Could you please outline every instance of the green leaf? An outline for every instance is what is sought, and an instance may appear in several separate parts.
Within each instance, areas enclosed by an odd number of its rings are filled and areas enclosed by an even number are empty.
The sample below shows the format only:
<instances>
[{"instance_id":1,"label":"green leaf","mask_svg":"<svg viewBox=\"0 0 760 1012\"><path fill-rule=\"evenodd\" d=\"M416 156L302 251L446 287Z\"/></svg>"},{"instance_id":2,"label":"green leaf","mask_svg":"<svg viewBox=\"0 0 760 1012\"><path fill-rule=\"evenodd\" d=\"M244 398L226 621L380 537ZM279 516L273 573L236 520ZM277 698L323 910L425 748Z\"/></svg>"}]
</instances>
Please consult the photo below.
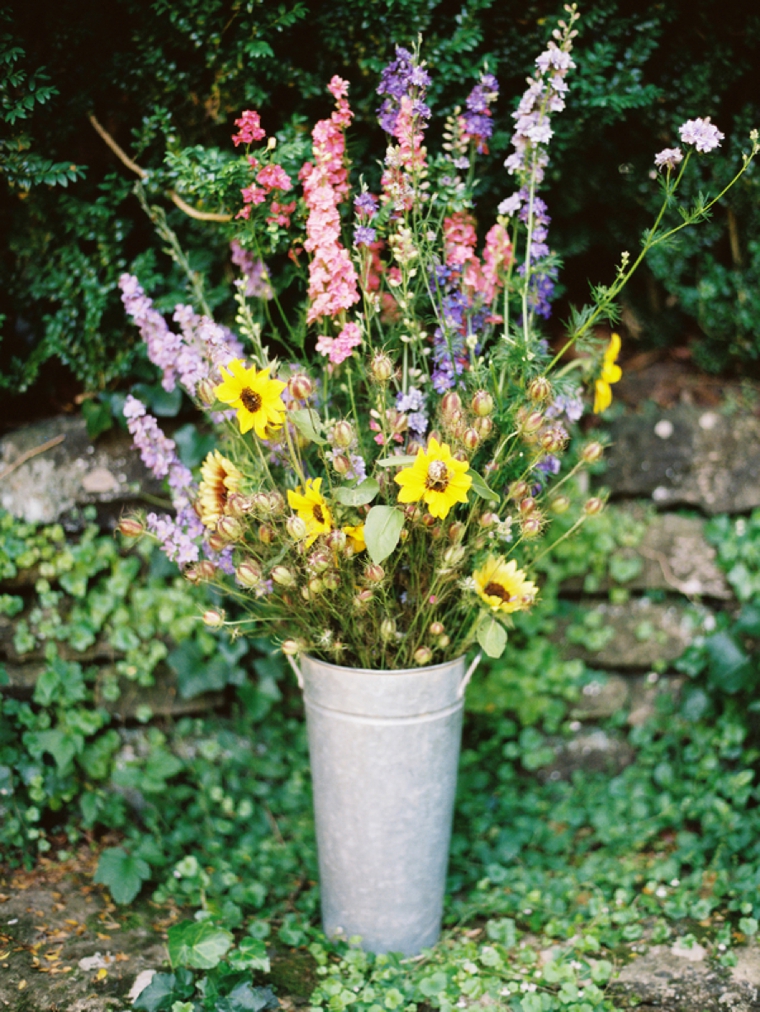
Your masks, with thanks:
<instances>
[{"instance_id":1,"label":"green leaf","mask_svg":"<svg viewBox=\"0 0 760 1012\"><path fill-rule=\"evenodd\" d=\"M359 484L353 487L347 486L340 487L336 493L336 499L344 505L351 506L359 506L367 504L373 500L379 491L380 485L374 478L367 478Z\"/></svg>"},{"instance_id":2,"label":"green leaf","mask_svg":"<svg viewBox=\"0 0 760 1012\"><path fill-rule=\"evenodd\" d=\"M708 675L711 684L729 694L735 693L746 687L752 679L753 673L751 659L728 632L720 632L706 639L705 649L710 659Z\"/></svg>"},{"instance_id":3,"label":"green leaf","mask_svg":"<svg viewBox=\"0 0 760 1012\"><path fill-rule=\"evenodd\" d=\"M477 629L477 639L480 645L489 657L496 658L501 657L507 642L507 632L498 620L493 615L486 615L479 623Z\"/></svg>"},{"instance_id":4,"label":"green leaf","mask_svg":"<svg viewBox=\"0 0 760 1012\"><path fill-rule=\"evenodd\" d=\"M98 436L112 427L113 421L110 405L99 400L89 398L83 401L81 410L85 421L88 437L94 441Z\"/></svg>"},{"instance_id":5,"label":"green leaf","mask_svg":"<svg viewBox=\"0 0 760 1012\"><path fill-rule=\"evenodd\" d=\"M279 1008L280 1002L269 988L256 987L247 982L243 982L237 986L226 996L218 999L216 1007L217 1012L262 1012Z\"/></svg>"},{"instance_id":6,"label":"green leaf","mask_svg":"<svg viewBox=\"0 0 760 1012\"><path fill-rule=\"evenodd\" d=\"M472 479L471 489L480 497L489 501L495 502L499 502L500 498L499 494L490 489L484 480L477 472L471 470L466 472Z\"/></svg>"},{"instance_id":7,"label":"green leaf","mask_svg":"<svg viewBox=\"0 0 760 1012\"><path fill-rule=\"evenodd\" d=\"M255 938L244 937L236 949L229 954L227 960L232 968L236 970L258 970L269 973L270 969L270 962L264 942Z\"/></svg>"},{"instance_id":8,"label":"green leaf","mask_svg":"<svg viewBox=\"0 0 760 1012\"><path fill-rule=\"evenodd\" d=\"M146 862L127 853L120 847L106 849L101 853L94 879L96 883L107 885L115 902L128 905L138 894L144 881L150 878L150 868Z\"/></svg>"},{"instance_id":9,"label":"green leaf","mask_svg":"<svg viewBox=\"0 0 760 1012\"><path fill-rule=\"evenodd\" d=\"M288 412L288 418L292 420L299 432L307 439L319 445L324 445L328 442L320 435L321 421L316 411L306 408L301 409L296 409Z\"/></svg>"},{"instance_id":10,"label":"green leaf","mask_svg":"<svg viewBox=\"0 0 760 1012\"><path fill-rule=\"evenodd\" d=\"M375 506L370 511L365 521L364 534L368 552L373 562L378 564L390 555L397 546L404 523L404 515L400 510L394 507L382 506Z\"/></svg>"},{"instance_id":11,"label":"green leaf","mask_svg":"<svg viewBox=\"0 0 760 1012\"><path fill-rule=\"evenodd\" d=\"M414 463L416 456L406 455L399 455L378 459L376 462L378 466L385 467L404 466L408 466Z\"/></svg>"},{"instance_id":12,"label":"green leaf","mask_svg":"<svg viewBox=\"0 0 760 1012\"><path fill-rule=\"evenodd\" d=\"M180 411L182 404L182 390L178 387L171 391L166 391L159 383L151 386L145 384L136 384L133 388L133 394L140 400L148 406L152 413L160 417L175 417Z\"/></svg>"},{"instance_id":13,"label":"green leaf","mask_svg":"<svg viewBox=\"0 0 760 1012\"><path fill-rule=\"evenodd\" d=\"M753 637L760 637L760 604L751 603L744 606L741 610L734 626L735 632Z\"/></svg>"},{"instance_id":14,"label":"green leaf","mask_svg":"<svg viewBox=\"0 0 760 1012\"><path fill-rule=\"evenodd\" d=\"M175 997L174 991L176 979L174 974L156 973L148 984L133 1001L132 1008L141 1012L168 1012Z\"/></svg>"},{"instance_id":15,"label":"green leaf","mask_svg":"<svg viewBox=\"0 0 760 1012\"><path fill-rule=\"evenodd\" d=\"M198 969L211 969L217 966L233 943L233 935L228 931L213 924L209 920L199 921L184 921L169 929L167 943L170 962L173 968L180 966L191 967Z\"/></svg>"}]
</instances>

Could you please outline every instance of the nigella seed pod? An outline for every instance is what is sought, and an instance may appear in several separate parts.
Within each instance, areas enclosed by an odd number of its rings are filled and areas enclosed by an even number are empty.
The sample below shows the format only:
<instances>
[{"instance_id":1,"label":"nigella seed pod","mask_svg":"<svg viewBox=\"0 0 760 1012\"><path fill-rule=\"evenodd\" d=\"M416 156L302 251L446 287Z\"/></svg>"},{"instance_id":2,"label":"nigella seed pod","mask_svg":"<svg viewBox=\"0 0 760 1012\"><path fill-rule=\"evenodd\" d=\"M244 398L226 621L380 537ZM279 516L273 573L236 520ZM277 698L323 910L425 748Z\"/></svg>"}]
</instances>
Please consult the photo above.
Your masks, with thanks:
<instances>
[{"instance_id":1,"label":"nigella seed pod","mask_svg":"<svg viewBox=\"0 0 760 1012\"><path fill-rule=\"evenodd\" d=\"M437 645L438 649L444 649L449 646L450 642L450 637L445 634L438 638Z\"/></svg>"},{"instance_id":2,"label":"nigella seed pod","mask_svg":"<svg viewBox=\"0 0 760 1012\"><path fill-rule=\"evenodd\" d=\"M449 540L455 544L459 544L463 539L466 529L465 523L459 522L454 522L449 526L447 534Z\"/></svg>"},{"instance_id":3,"label":"nigella seed pod","mask_svg":"<svg viewBox=\"0 0 760 1012\"><path fill-rule=\"evenodd\" d=\"M444 625L439 621L435 621L430 624L428 632L432 637L436 637L440 636L444 633L445 629Z\"/></svg>"},{"instance_id":4,"label":"nigella seed pod","mask_svg":"<svg viewBox=\"0 0 760 1012\"><path fill-rule=\"evenodd\" d=\"M184 570L183 575L186 580L192 584L196 585L200 583L200 577L196 568L194 567L189 567L188 569Z\"/></svg>"},{"instance_id":5,"label":"nigella seed pod","mask_svg":"<svg viewBox=\"0 0 760 1012\"><path fill-rule=\"evenodd\" d=\"M308 587L311 593L316 596L321 593L324 589L324 584L322 580L318 577L313 577L309 580Z\"/></svg>"},{"instance_id":6,"label":"nigella seed pod","mask_svg":"<svg viewBox=\"0 0 760 1012\"><path fill-rule=\"evenodd\" d=\"M521 422L520 426L522 433L528 435L535 434L542 426L544 422L544 417L542 412L534 411L527 414Z\"/></svg>"},{"instance_id":7,"label":"nigella seed pod","mask_svg":"<svg viewBox=\"0 0 760 1012\"><path fill-rule=\"evenodd\" d=\"M541 376L532 380L528 387L528 395L531 400L538 403L546 401L550 398L552 391L551 385L545 377Z\"/></svg>"},{"instance_id":8,"label":"nigella seed pod","mask_svg":"<svg viewBox=\"0 0 760 1012\"><path fill-rule=\"evenodd\" d=\"M308 530L306 522L299 516L295 514L288 517L286 524L286 530L289 536L296 541L301 541L307 536Z\"/></svg>"},{"instance_id":9,"label":"nigella seed pod","mask_svg":"<svg viewBox=\"0 0 760 1012\"><path fill-rule=\"evenodd\" d=\"M273 568L270 573L271 579L281 587L289 588L296 584L296 578L292 571L287 566L279 565Z\"/></svg>"},{"instance_id":10,"label":"nigella seed pod","mask_svg":"<svg viewBox=\"0 0 760 1012\"><path fill-rule=\"evenodd\" d=\"M332 559L330 553L326 550L321 548L316 550L308 557L307 564L310 570L314 573L321 573L327 570L332 565Z\"/></svg>"},{"instance_id":11,"label":"nigella seed pod","mask_svg":"<svg viewBox=\"0 0 760 1012\"><path fill-rule=\"evenodd\" d=\"M217 532L224 538L226 542L233 542L239 539L242 535L242 528L238 520L231 516L225 516L221 517L217 523Z\"/></svg>"},{"instance_id":12,"label":"nigella seed pod","mask_svg":"<svg viewBox=\"0 0 760 1012\"><path fill-rule=\"evenodd\" d=\"M416 440L412 439L407 445L406 450L407 454L412 456L416 456L418 452L424 448L420 442Z\"/></svg>"},{"instance_id":13,"label":"nigella seed pod","mask_svg":"<svg viewBox=\"0 0 760 1012\"><path fill-rule=\"evenodd\" d=\"M281 650L284 655L289 656L296 656L303 651L303 644L295 639L284 640L281 646Z\"/></svg>"},{"instance_id":14,"label":"nigella seed pod","mask_svg":"<svg viewBox=\"0 0 760 1012\"><path fill-rule=\"evenodd\" d=\"M394 368L391 359L384 353L378 352L373 356L370 367L373 378L379 382L386 382L394 375Z\"/></svg>"},{"instance_id":15,"label":"nigella seed pod","mask_svg":"<svg viewBox=\"0 0 760 1012\"><path fill-rule=\"evenodd\" d=\"M351 462L348 456L344 454L336 454L332 460L333 467L338 474L345 475L351 470Z\"/></svg>"},{"instance_id":16,"label":"nigella seed pod","mask_svg":"<svg viewBox=\"0 0 760 1012\"><path fill-rule=\"evenodd\" d=\"M251 496L249 501L252 510L260 514L268 515L270 511L270 499L268 493L264 492L257 492Z\"/></svg>"},{"instance_id":17,"label":"nigella seed pod","mask_svg":"<svg viewBox=\"0 0 760 1012\"><path fill-rule=\"evenodd\" d=\"M215 629L223 627L225 623L225 613L223 610L209 609L203 613L202 619L205 625Z\"/></svg>"},{"instance_id":18,"label":"nigella seed pod","mask_svg":"<svg viewBox=\"0 0 760 1012\"><path fill-rule=\"evenodd\" d=\"M241 494L237 492L233 492L228 495L225 507L225 512L234 518L241 518L248 512L249 506L249 501Z\"/></svg>"},{"instance_id":19,"label":"nigella seed pod","mask_svg":"<svg viewBox=\"0 0 760 1012\"><path fill-rule=\"evenodd\" d=\"M459 566L462 562L466 554L463 546L459 545L452 545L443 552L443 560L446 565L453 568Z\"/></svg>"},{"instance_id":20,"label":"nigella seed pod","mask_svg":"<svg viewBox=\"0 0 760 1012\"><path fill-rule=\"evenodd\" d=\"M461 412L462 408L462 402L459 394L455 391L448 391L442 398L440 407L441 413L444 417L449 417L456 412Z\"/></svg>"},{"instance_id":21,"label":"nigella seed pod","mask_svg":"<svg viewBox=\"0 0 760 1012\"><path fill-rule=\"evenodd\" d=\"M443 436L439 429L434 429L429 433L428 440L434 440L440 444L443 442Z\"/></svg>"},{"instance_id":22,"label":"nigella seed pod","mask_svg":"<svg viewBox=\"0 0 760 1012\"><path fill-rule=\"evenodd\" d=\"M312 600L313 596L308 586L301 586L300 591L301 595L304 601L308 601Z\"/></svg>"},{"instance_id":23,"label":"nigella seed pod","mask_svg":"<svg viewBox=\"0 0 760 1012\"><path fill-rule=\"evenodd\" d=\"M481 417L477 417L474 421L473 426L481 439L486 439L492 432L494 424L492 418L488 416Z\"/></svg>"},{"instance_id":24,"label":"nigella seed pod","mask_svg":"<svg viewBox=\"0 0 760 1012\"><path fill-rule=\"evenodd\" d=\"M345 549L347 541L347 536L343 530L335 529L326 536L325 541L326 546L332 551L337 553L341 552Z\"/></svg>"},{"instance_id":25,"label":"nigella seed pod","mask_svg":"<svg viewBox=\"0 0 760 1012\"><path fill-rule=\"evenodd\" d=\"M475 428L467 428L462 435L462 441L464 445L468 450L473 451L477 448L481 440L479 434Z\"/></svg>"},{"instance_id":26,"label":"nigella seed pod","mask_svg":"<svg viewBox=\"0 0 760 1012\"><path fill-rule=\"evenodd\" d=\"M364 578L367 582L374 583L379 583L385 578L385 572L382 566L378 564L371 564L366 566L364 572Z\"/></svg>"},{"instance_id":27,"label":"nigella seed pod","mask_svg":"<svg viewBox=\"0 0 760 1012\"><path fill-rule=\"evenodd\" d=\"M500 518L495 512L489 511L482 514L479 520L479 523L481 527L487 528L496 524L499 523Z\"/></svg>"},{"instance_id":28,"label":"nigella seed pod","mask_svg":"<svg viewBox=\"0 0 760 1012\"><path fill-rule=\"evenodd\" d=\"M430 528L430 536L434 539L438 539L442 536L443 532L442 528L440 524L436 524L436 525Z\"/></svg>"},{"instance_id":29,"label":"nigella seed pod","mask_svg":"<svg viewBox=\"0 0 760 1012\"><path fill-rule=\"evenodd\" d=\"M592 497L585 502L583 509L584 513L589 516L601 513L604 507L604 501L598 497Z\"/></svg>"},{"instance_id":30,"label":"nigella seed pod","mask_svg":"<svg viewBox=\"0 0 760 1012\"><path fill-rule=\"evenodd\" d=\"M409 537L409 533L408 529L402 527L399 537L401 542L403 543L407 541Z\"/></svg>"},{"instance_id":31,"label":"nigella seed pod","mask_svg":"<svg viewBox=\"0 0 760 1012\"><path fill-rule=\"evenodd\" d=\"M291 396L294 400L300 401L307 400L314 393L314 386L312 380L305 374L299 373L291 377L288 385L288 389Z\"/></svg>"},{"instance_id":32,"label":"nigella seed pod","mask_svg":"<svg viewBox=\"0 0 760 1012\"><path fill-rule=\"evenodd\" d=\"M558 495L549 502L549 509L554 513L560 515L566 512L571 507L571 500L566 495Z\"/></svg>"},{"instance_id":33,"label":"nigella seed pod","mask_svg":"<svg viewBox=\"0 0 760 1012\"><path fill-rule=\"evenodd\" d=\"M420 666L428 665L432 661L433 653L429 647L423 646L417 649L413 655L415 663Z\"/></svg>"},{"instance_id":34,"label":"nigella seed pod","mask_svg":"<svg viewBox=\"0 0 760 1012\"><path fill-rule=\"evenodd\" d=\"M523 517L528 515L535 511L537 505L535 499L531 497L526 497L520 501L518 508Z\"/></svg>"},{"instance_id":35,"label":"nigella seed pod","mask_svg":"<svg viewBox=\"0 0 760 1012\"><path fill-rule=\"evenodd\" d=\"M508 495L509 499L516 501L524 498L530 494L530 486L524 481L520 480L510 484L508 491Z\"/></svg>"},{"instance_id":36,"label":"nigella seed pod","mask_svg":"<svg viewBox=\"0 0 760 1012\"><path fill-rule=\"evenodd\" d=\"M422 521L423 525L429 528L433 527L437 522L435 517L431 513L427 513L422 516Z\"/></svg>"},{"instance_id":37,"label":"nigella seed pod","mask_svg":"<svg viewBox=\"0 0 760 1012\"><path fill-rule=\"evenodd\" d=\"M404 513L405 517L413 522L416 522L420 520L422 516L421 508L416 504L410 504L404 507Z\"/></svg>"},{"instance_id":38,"label":"nigella seed pod","mask_svg":"<svg viewBox=\"0 0 760 1012\"><path fill-rule=\"evenodd\" d=\"M282 513L285 508L285 500L281 493L277 491L273 491L268 494L269 511L276 516Z\"/></svg>"},{"instance_id":39,"label":"nigella seed pod","mask_svg":"<svg viewBox=\"0 0 760 1012\"><path fill-rule=\"evenodd\" d=\"M214 552L221 552L228 544L227 540L217 531L213 531L207 536L206 541L209 548Z\"/></svg>"},{"instance_id":40,"label":"nigella seed pod","mask_svg":"<svg viewBox=\"0 0 760 1012\"><path fill-rule=\"evenodd\" d=\"M600 443L595 441L585 445L581 452L581 457L583 461L589 464L595 463L603 457L604 447Z\"/></svg>"},{"instance_id":41,"label":"nigella seed pod","mask_svg":"<svg viewBox=\"0 0 760 1012\"><path fill-rule=\"evenodd\" d=\"M465 462L468 460L468 456L466 452L462 449L458 449L452 454L453 458L461 462Z\"/></svg>"},{"instance_id":42,"label":"nigella seed pod","mask_svg":"<svg viewBox=\"0 0 760 1012\"><path fill-rule=\"evenodd\" d=\"M142 522L137 517L123 517L119 522L117 528L121 534L127 537L139 537L145 533L145 528Z\"/></svg>"},{"instance_id":43,"label":"nigella seed pod","mask_svg":"<svg viewBox=\"0 0 760 1012\"><path fill-rule=\"evenodd\" d=\"M258 531L258 537L261 543L268 545L272 544L276 538L276 532L272 526L267 524L260 524Z\"/></svg>"},{"instance_id":44,"label":"nigella seed pod","mask_svg":"<svg viewBox=\"0 0 760 1012\"><path fill-rule=\"evenodd\" d=\"M323 577L324 588L330 591L336 591L340 584L340 577L338 573L334 571L327 571Z\"/></svg>"},{"instance_id":45,"label":"nigella seed pod","mask_svg":"<svg viewBox=\"0 0 760 1012\"><path fill-rule=\"evenodd\" d=\"M396 623L393 619L387 618L381 622L380 631L381 638L386 641L393 639L396 634Z\"/></svg>"},{"instance_id":46,"label":"nigella seed pod","mask_svg":"<svg viewBox=\"0 0 760 1012\"><path fill-rule=\"evenodd\" d=\"M522 536L528 539L536 537L541 533L542 527L542 520L540 516L536 514L531 514L523 520L521 527Z\"/></svg>"},{"instance_id":47,"label":"nigella seed pod","mask_svg":"<svg viewBox=\"0 0 760 1012\"><path fill-rule=\"evenodd\" d=\"M197 563L196 570L200 581L208 581L213 580L217 572L217 568L213 562L209 560L202 560Z\"/></svg>"},{"instance_id":48,"label":"nigella seed pod","mask_svg":"<svg viewBox=\"0 0 760 1012\"><path fill-rule=\"evenodd\" d=\"M471 402L471 406L473 411L477 416L482 417L488 416L493 412L494 406L493 396L485 390L478 390L474 395Z\"/></svg>"},{"instance_id":49,"label":"nigella seed pod","mask_svg":"<svg viewBox=\"0 0 760 1012\"><path fill-rule=\"evenodd\" d=\"M562 425L556 425L551 427L542 434L541 439L541 445L548 453L556 453L563 449L568 439L568 434Z\"/></svg>"},{"instance_id":50,"label":"nigella seed pod","mask_svg":"<svg viewBox=\"0 0 760 1012\"><path fill-rule=\"evenodd\" d=\"M197 388L197 393L199 398L204 405L209 406L216 402L215 385L208 378L204 378L200 382Z\"/></svg>"},{"instance_id":51,"label":"nigella seed pod","mask_svg":"<svg viewBox=\"0 0 760 1012\"><path fill-rule=\"evenodd\" d=\"M350 423L345 420L340 420L334 426L332 432L332 441L334 445L342 448L346 448L350 446L354 438L354 432Z\"/></svg>"},{"instance_id":52,"label":"nigella seed pod","mask_svg":"<svg viewBox=\"0 0 760 1012\"><path fill-rule=\"evenodd\" d=\"M258 586L261 580L262 574L261 567L253 560L245 560L236 567L236 576L238 583L245 587L250 588Z\"/></svg>"}]
</instances>

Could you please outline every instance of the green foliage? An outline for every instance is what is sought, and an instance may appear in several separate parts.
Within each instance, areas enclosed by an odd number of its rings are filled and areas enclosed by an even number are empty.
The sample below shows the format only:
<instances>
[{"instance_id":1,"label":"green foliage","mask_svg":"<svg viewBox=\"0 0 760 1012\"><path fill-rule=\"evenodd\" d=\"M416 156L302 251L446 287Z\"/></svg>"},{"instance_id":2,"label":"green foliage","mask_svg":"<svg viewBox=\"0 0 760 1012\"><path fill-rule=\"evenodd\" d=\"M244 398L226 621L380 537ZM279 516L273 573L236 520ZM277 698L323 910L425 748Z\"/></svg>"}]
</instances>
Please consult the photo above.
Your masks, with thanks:
<instances>
[{"instance_id":1,"label":"green foliage","mask_svg":"<svg viewBox=\"0 0 760 1012\"><path fill-rule=\"evenodd\" d=\"M127 853L120 847L105 849L100 855L97 869L93 881L106 885L115 901L120 904L129 904L138 895L144 881L150 877L150 868L146 862Z\"/></svg>"}]
</instances>

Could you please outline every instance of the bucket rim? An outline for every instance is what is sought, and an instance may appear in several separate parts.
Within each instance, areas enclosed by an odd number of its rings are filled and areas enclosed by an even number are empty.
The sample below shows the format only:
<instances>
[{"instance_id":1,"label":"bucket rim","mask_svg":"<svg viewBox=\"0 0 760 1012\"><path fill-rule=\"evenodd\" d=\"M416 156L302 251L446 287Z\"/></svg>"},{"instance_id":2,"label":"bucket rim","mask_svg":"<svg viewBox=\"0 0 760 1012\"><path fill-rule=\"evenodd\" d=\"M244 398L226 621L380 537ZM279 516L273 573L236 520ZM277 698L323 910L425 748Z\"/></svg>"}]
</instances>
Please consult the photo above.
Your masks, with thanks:
<instances>
[{"instance_id":1,"label":"bucket rim","mask_svg":"<svg viewBox=\"0 0 760 1012\"><path fill-rule=\"evenodd\" d=\"M458 663L464 665L467 655L463 654L456 658L435 664L401 669L375 669L344 665L339 665L318 659L307 654L303 654L302 659L307 660L315 664L329 668L337 672L355 672L359 674L391 676L417 675L435 672L439 670L451 668Z\"/></svg>"}]
</instances>

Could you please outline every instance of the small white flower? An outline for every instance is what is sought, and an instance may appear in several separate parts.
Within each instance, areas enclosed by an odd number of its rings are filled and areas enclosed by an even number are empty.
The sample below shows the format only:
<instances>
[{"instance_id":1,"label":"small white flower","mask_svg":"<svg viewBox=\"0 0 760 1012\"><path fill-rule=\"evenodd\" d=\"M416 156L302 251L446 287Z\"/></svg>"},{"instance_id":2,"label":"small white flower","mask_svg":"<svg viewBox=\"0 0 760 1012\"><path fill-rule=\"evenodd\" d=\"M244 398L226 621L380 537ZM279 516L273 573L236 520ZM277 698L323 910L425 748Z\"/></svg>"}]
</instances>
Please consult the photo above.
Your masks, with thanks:
<instances>
[{"instance_id":1,"label":"small white flower","mask_svg":"<svg viewBox=\"0 0 760 1012\"><path fill-rule=\"evenodd\" d=\"M718 147L725 136L715 125L710 122L710 116L687 121L678 129L683 143L694 144L698 152L706 153Z\"/></svg>"}]
</instances>

